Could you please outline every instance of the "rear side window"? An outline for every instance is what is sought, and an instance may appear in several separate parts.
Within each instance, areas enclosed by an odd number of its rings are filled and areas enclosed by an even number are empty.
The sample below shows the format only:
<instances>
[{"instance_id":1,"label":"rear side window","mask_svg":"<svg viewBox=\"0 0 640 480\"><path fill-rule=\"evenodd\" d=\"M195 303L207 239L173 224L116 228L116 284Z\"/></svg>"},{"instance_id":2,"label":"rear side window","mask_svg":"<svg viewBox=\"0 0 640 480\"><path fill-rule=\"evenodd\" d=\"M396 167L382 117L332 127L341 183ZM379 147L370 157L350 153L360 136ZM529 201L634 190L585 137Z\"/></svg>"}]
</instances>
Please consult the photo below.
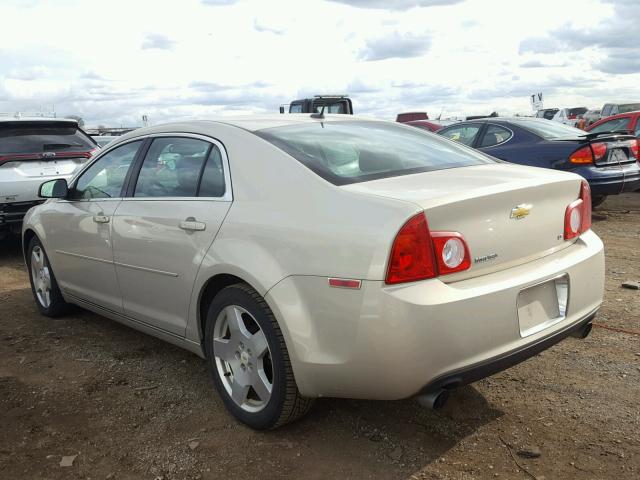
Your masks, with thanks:
<instances>
[{"instance_id":1,"label":"rear side window","mask_svg":"<svg viewBox=\"0 0 640 480\"><path fill-rule=\"evenodd\" d=\"M367 121L334 121L308 123L269 128L254 133L278 147L327 180L337 185L341 185L401 175L466 166L495 163L495 161L482 154L414 128L396 124Z\"/></svg>"},{"instance_id":2,"label":"rear side window","mask_svg":"<svg viewBox=\"0 0 640 480\"><path fill-rule=\"evenodd\" d=\"M198 196L203 197L223 197L226 189L221 155L219 149L214 145L213 145L209 154L202 176L198 192Z\"/></svg>"},{"instance_id":3,"label":"rear side window","mask_svg":"<svg viewBox=\"0 0 640 480\"><path fill-rule=\"evenodd\" d=\"M583 107L578 107L580 108L572 108L568 110L568 114L572 116L575 115L580 115L584 114L587 110L587 109Z\"/></svg>"},{"instance_id":4,"label":"rear side window","mask_svg":"<svg viewBox=\"0 0 640 480\"><path fill-rule=\"evenodd\" d=\"M86 134L74 126L56 125L35 122L33 123L12 122L8 124L0 124L0 154L33 153L52 151L84 151L93 149L96 145Z\"/></svg>"},{"instance_id":5,"label":"rear side window","mask_svg":"<svg viewBox=\"0 0 640 480\"><path fill-rule=\"evenodd\" d=\"M604 132L625 131L629 129L630 119L628 118L619 118L617 119L609 120L591 129L590 132L596 132L594 133Z\"/></svg>"},{"instance_id":6,"label":"rear side window","mask_svg":"<svg viewBox=\"0 0 640 480\"><path fill-rule=\"evenodd\" d=\"M505 128L495 125L488 125L488 126L482 138L480 145L480 147L489 147L497 145L505 142L509 140L513 135L511 131Z\"/></svg>"},{"instance_id":7,"label":"rear side window","mask_svg":"<svg viewBox=\"0 0 640 480\"><path fill-rule=\"evenodd\" d=\"M154 139L144 160L138 176L134 197L196 197L198 185L201 172L208 155L211 144L200 139L173 137L163 137Z\"/></svg>"}]
</instances>

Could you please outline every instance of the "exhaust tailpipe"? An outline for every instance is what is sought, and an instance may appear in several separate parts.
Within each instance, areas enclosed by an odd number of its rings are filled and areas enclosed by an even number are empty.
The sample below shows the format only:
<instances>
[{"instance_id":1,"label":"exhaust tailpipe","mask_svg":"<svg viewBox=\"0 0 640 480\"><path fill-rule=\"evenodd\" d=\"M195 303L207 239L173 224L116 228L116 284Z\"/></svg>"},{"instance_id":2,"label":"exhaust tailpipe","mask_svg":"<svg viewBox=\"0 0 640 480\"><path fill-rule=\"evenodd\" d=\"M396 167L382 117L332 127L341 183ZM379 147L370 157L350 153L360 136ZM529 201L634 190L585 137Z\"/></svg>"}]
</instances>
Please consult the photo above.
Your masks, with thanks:
<instances>
[{"instance_id":1,"label":"exhaust tailpipe","mask_svg":"<svg viewBox=\"0 0 640 480\"><path fill-rule=\"evenodd\" d=\"M433 409L439 409L443 407L447 401L449 397L449 391L442 389L431 393L426 394L418 395L417 399L419 404L425 407Z\"/></svg>"},{"instance_id":2,"label":"exhaust tailpipe","mask_svg":"<svg viewBox=\"0 0 640 480\"><path fill-rule=\"evenodd\" d=\"M576 338L583 339L584 339L589 335L593 327L592 323L590 322L578 330L577 330L570 335L574 337Z\"/></svg>"}]
</instances>

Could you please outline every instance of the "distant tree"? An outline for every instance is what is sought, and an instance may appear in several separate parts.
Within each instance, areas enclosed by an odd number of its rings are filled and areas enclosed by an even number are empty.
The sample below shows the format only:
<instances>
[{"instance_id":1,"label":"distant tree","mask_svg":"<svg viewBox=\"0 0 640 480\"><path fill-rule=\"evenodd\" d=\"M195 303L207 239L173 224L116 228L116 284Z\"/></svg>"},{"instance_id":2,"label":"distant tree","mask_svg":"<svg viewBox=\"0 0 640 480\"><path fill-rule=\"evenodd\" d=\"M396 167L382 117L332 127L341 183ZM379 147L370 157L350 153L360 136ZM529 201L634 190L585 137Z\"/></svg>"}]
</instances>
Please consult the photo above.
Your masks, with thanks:
<instances>
[{"instance_id":1,"label":"distant tree","mask_svg":"<svg viewBox=\"0 0 640 480\"><path fill-rule=\"evenodd\" d=\"M82 117L75 115L68 115L67 118L73 119L77 120L78 124L79 127L82 128L84 127L85 123Z\"/></svg>"}]
</instances>

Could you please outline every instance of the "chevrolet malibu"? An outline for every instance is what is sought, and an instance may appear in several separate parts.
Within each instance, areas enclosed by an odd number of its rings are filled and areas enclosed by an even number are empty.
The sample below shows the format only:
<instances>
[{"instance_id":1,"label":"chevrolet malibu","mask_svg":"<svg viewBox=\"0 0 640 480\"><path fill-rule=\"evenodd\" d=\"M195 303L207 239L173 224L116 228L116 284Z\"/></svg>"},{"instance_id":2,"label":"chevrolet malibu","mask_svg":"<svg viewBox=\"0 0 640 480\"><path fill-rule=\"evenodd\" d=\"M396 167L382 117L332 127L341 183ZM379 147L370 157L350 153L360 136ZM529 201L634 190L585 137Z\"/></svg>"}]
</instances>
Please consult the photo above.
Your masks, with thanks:
<instances>
[{"instance_id":1,"label":"chevrolet malibu","mask_svg":"<svg viewBox=\"0 0 640 480\"><path fill-rule=\"evenodd\" d=\"M272 429L302 416L318 396L390 400L417 396L421 402L437 408L451 390L516 364L569 336L585 336L602 301L604 260L601 240L592 231L589 185L575 174L503 163L450 140L401 124L320 114L180 122L136 130L114 141L70 180L58 179L43 183L39 195L50 200L28 211L23 228L24 251L36 304L43 316L60 315L73 303L187 349L207 359L214 384L231 414L255 429Z\"/></svg>"}]
</instances>

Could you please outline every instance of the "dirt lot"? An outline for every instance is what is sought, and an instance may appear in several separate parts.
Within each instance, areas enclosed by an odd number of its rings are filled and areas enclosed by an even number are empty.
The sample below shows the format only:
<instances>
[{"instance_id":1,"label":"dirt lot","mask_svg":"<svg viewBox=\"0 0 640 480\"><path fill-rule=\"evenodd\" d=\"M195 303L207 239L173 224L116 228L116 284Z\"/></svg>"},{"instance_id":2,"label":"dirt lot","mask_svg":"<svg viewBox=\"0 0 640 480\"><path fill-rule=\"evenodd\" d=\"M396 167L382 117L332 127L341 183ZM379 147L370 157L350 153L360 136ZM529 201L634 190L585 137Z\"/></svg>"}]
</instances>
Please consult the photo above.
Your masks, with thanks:
<instances>
[{"instance_id":1,"label":"dirt lot","mask_svg":"<svg viewBox=\"0 0 640 480\"><path fill-rule=\"evenodd\" d=\"M435 412L420 407L415 401L375 402L324 399L317 402L311 414L301 421L274 432L258 433L239 425L227 414L213 389L203 361L191 354L96 315L81 311L53 322L36 313L17 241L0 243L0 477L8 479L72 478L95 479L377 478L450 479L485 478L526 479L639 479L640 471L640 336L599 327L584 341L569 339L519 366L456 392L443 410ZM594 228L606 242L607 274L605 303L596 321L606 326L640 331L640 291L620 289L621 281L640 278L640 193L609 200L598 210ZM517 454L520 449L539 450L539 458L527 459ZM71 467L60 467L61 457L77 455Z\"/></svg>"}]
</instances>

